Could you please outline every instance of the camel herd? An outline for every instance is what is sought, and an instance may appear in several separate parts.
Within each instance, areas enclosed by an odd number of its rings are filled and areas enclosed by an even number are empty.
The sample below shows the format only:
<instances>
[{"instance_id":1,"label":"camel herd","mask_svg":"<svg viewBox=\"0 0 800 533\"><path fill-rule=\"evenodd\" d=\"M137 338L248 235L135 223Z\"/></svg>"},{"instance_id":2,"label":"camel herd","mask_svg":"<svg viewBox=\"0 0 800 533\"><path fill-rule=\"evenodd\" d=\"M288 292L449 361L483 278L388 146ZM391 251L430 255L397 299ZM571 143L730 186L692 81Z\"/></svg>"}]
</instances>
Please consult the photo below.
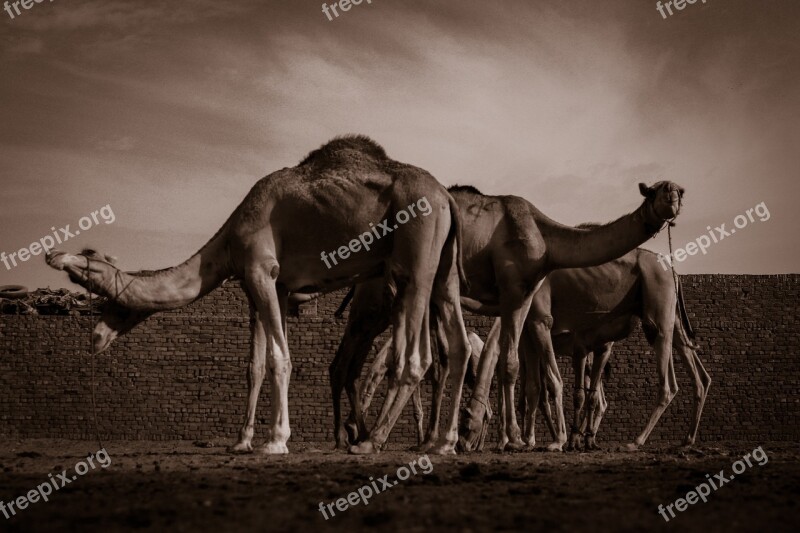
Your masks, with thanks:
<instances>
[{"instance_id":1,"label":"camel herd","mask_svg":"<svg viewBox=\"0 0 800 533\"><path fill-rule=\"evenodd\" d=\"M499 449L532 446L536 407L541 408L554 439L548 448L560 450L568 441L556 353L572 355L576 379L570 445L592 447L604 410L602 374L614 342L627 337L637 316L657 356L658 401L645 428L629 447L642 446L677 390L671 354L674 346L695 380L695 408L687 442L694 440L710 381L696 353L678 279L658 266L654 254L637 248L678 216L684 190L667 180L639 188L644 200L636 210L609 223L570 227L551 220L523 197L486 195L471 186L444 187L425 170L392 160L378 144L363 136L344 136L315 149L295 167L279 170L259 180L212 239L183 264L154 272L122 272L105 256L88 250L76 255L51 250L46 256L47 263L87 289L108 299L93 333L93 349L99 353L155 312L186 306L231 278L241 279L253 315L245 418L232 452L252 452L257 401L264 378L269 378L272 396L270 425L262 453L288 453L289 424L288 387L292 368L286 335L286 316L289 299L304 301L346 287L355 287L345 332L330 368L336 446L357 454L380 452L408 400L414 396L421 429L420 381L433 366L431 331L439 345L429 426L418 446L432 453L447 454L478 449L483 446L489 415L489 390L496 365L498 370ZM423 197L433 210L395 226L391 234L328 269L319 256L419 202ZM462 310L498 318L484 344L465 328ZM391 336L362 388L361 372L375 338L392 325ZM382 376L388 375L387 391L373 428L367 429L364 413ZM471 395L462 412L463 385L470 365L474 379ZM515 388L522 370L520 402L524 430L517 422ZM340 402L343 388L352 406L347 421L343 420ZM441 432L439 426L445 389L451 391Z\"/></svg>"}]
</instances>

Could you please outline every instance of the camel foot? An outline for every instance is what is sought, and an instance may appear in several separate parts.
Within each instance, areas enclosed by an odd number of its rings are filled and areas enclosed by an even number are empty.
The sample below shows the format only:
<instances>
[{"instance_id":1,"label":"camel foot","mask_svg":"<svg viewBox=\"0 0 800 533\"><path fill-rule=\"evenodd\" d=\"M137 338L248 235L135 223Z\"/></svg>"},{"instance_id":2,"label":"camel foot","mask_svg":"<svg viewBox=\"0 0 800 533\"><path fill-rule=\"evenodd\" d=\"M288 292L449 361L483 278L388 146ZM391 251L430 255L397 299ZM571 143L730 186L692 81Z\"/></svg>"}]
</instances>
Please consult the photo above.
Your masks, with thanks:
<instances>
[{"instance_id":1,"label":"camel foot","mask_svg":"<svg viewBox=\"0 0 800 533\"><path fill-rule=\"evenodd\" d=\"M690 446L695 444L695 439L693 436L689 435L684 439L683 445L686 446Z\"/></svg>"},{"instance_id":2,"label":"camel foot","mask_svg":"<svg viewBox=\"0 0 800 533\"><path fill-rule=\"evenodd\" d=\"M581 441L581 434L577 433L573 433L570 435L569 442L567 449L569 451L580 451L582 442Z\"/></svg>"},{"instance_id":3,"label":"camel foot","mask_svg":"<svg viewBox=\"0 0 800 533\"><path fill-rule=\"evenodd\" d=\"M379 449L374 445L372 441L368 440L350 446L348 451L350 454L361 455L371 454L375 454L379 453Z\"/></svg>"},{"instance_id":4,"label":"camel foot","mask_svg":"<svg viewBox=\"0 0 800 533\"><path fill-rule=\"evenodd\" d=\"M409 451L420 452L427 452L431 450L434 446L434 442L430 441L425 441L409 448Z\"/></svg>"},{"instance_id":5,"label":"camel foot","mask_svg":"<svg viewBox=\"0 0 800 533\"><path fill-rule=\"evenodd\" d=\"M520 451L525 449L526 445L521 439L514 439L516 440L511 440L505 444L504 449L506 451Z\"/></svg>"},{"instance_id":6,"label":"camel foot","mask_svg":"<svg viewBox=\"0 0 800 533\"><path fill-rule=\"evenodd\" d=\"M474 451L478 449L481 443L481 433L479 432L470 431L466 436L459 436L459 449L466 451Z\"/></svg>"},{"instance_id":7,"label":"camel foot","mask_svg":"<svg viewBox=\"0 0 800 533\"><path fill-rule=\"evenodd\" d=\"M563 447L564 443L558 442L553 442L549 444L545 448L547 452L563 452Z\"/></svg>"},{"instance_id":8,"label":"camel foot","mask_svg":"<svg viewBox=\"0 0 800 533\"><path fill-rule=\"evenodd\" d=\"M506 445L509 441L506 439L501 439L497 444L494 450L494 451L498 453L502 453L505 449Z\"/></svg>"},{"instance_id":9,"label":"camel foot","mask_svg":"<svg viewBox=\"0 0 800 533\"><path fill-rule=\"evenodd\" d=\"M340 450L347 450L349 447L351 442L356 442L353 440L351 438L347 431L344 427L340 427L337 431L335 437L336 444L335 445L335 449Z\"/></svg>"},{"instance_id":10,"label":"camel foot","mask_svg":"<svg viewBox=\"0 0 800 533\"><path fill-rule=\"evenodd\" d=\"M447 444L443 444L431 447L427 452L437 455L456 455L455 444L445 443Z\"/></svg>"},{"instance_id":11,"label":"camel foot","mask_svg":"<svg viewBox=\"0 0 800 533\"><path fill-rule=\"evenodd\" d=\"M263 445L258 451L262 454L269 455L288 454L289 452L288 448L286 444L281 442L270 442Z\"/></svg>"},{"instance_id":12,"label":"camel foot","mask_svg":"<svg viewBox=\"0 0 800 533\"><path fill-rule=\"evenodd\" d=\"M230 453L236 453L238 454L249 453L253 451L253 448L251 442L238 442L234 445L229 447L227 450Z\"/></svg>"},{"instance_id":13,"label":"camel foot","mask_svg":"<svg viewBox=\"0 0 800 533\"><path fill-rule=\"evenodd\" d=\"M601 448L597 445L595 437L588 437L585 441L584 447L586 451L595 451L600 449Z\"/></svg>"},{"instance_id":14,"label":"camel foot","mask_svg":"<svg viewBox=\"0 0 800 533\"><path fill-rule=\"evenodd\" d=\"M357 442L367 434L359 432L357 424L353 421L349 421L345 423L344 432L347 438L347 442L353 443Z\"/></svg>"},{"instance_id":15,"label":"camel foot","mask_svg":"<svg viewBox=\"0 0 800 533\"><path fill-rule=\"evenodd\" d=\"M634 442L635 443L629 443L622 447L620 451L627 452L634 452L638 451L639 447L639 445Z\"/></svg>"}]
</instances>

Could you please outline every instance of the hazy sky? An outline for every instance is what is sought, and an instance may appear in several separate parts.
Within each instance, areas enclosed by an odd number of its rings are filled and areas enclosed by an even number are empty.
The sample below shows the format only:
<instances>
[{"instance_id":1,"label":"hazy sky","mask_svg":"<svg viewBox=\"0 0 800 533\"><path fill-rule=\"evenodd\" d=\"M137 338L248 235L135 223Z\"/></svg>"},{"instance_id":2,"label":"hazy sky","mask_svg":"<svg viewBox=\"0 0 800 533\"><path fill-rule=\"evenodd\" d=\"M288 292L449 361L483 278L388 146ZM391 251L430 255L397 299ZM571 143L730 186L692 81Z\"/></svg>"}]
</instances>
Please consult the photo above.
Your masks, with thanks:
<instances>
[{"instance_id":1,"label":"hazy sky","mask_svg":"<svg viewBox=\"0 0 800 533\"><path fill-rule=\"evenodd\" d=\"M118 257L123 269L161 268L184 261L213 235L259 177L294 163L337 133L365 133L382 144L391 157L426 168L444 184L470 183L491 194L515 194L527 198L550 216L565 223L612 220L640 204L636 183L669 179L686 187L684 210L672 237L679 247L708 231L764 201L771 219L754 222L700 254L677 264L679 272L760 273L800 272L800 251L797 245L800 153L800 2L713 0L688 6L664 21L651 0L595 1L367 1L329 22L317 0L182 1L58 0L38 4L13 19L0 10L0 251L11 253L69 223L74 233L80 218L109 204L116 220L82 232L59 247L72 253L88 245ZM65 276L48 268L41 254L9 270L0 262L0 284L71 286ZM665 233L645 245L653 250L666 251Z\"/></svg>"}]
</instances>

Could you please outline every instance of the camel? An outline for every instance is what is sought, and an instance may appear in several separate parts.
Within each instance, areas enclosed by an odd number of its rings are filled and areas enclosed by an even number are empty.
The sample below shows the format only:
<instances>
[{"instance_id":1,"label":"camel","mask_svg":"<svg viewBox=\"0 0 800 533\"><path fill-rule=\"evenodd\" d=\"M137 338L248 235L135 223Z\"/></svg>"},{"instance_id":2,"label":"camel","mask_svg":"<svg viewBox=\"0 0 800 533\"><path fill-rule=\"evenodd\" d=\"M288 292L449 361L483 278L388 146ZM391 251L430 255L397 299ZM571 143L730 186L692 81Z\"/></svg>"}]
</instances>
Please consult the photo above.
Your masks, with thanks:
<instances>
[{"instance_id":1,"label":"camel","mask_svg":"<svg viewBox=\"0 0 800 533\"><path fill-rule=\"evenodd\" d=\"M635 211L607 224L583 228L573 228L553 221L525 199L515 196L488 196L470 186L449 187L464 223L463 238L464 267L468 283L462 285L461 303L469 311L500 318L499 332L491 341L499 346L499 374L500 392L508 405L514 405L514 388L519 370L518 346L524 321L528 314L534 292L548 273L559 268L578 267L601 264L624 254L655 235L679 213L684 189L673 183L661 180L649 188L640 182L639 191L646 198ZM334 432L337 449L367 433L361 411L358 385L362 368L374 338L388 327L388 312L392 303L378 280L356 286L345 332L330 370L334 409ZM479 380L466 411L466 437L458 440L465 452L476 448L481 437L488 401L488 394L494 363L481 357L479 369ZM500 447L524 447L514 409L508 409L500 422ZM341 419L341 390L346 387L358 435L349 435ZM555 396L559 422L559 434L567 439L560 393ZM551 355L547 363L555 383L561 381L555 357ZM458 369L454 397L460 398L465 369ZM546 323L538 323L534 329L538 336L550 335ZM441 374L449 376L449 366L446 357ZM443 390L434 395L434 401L440 402ZM487 341L486 352L497 353ZM438 438L436 430L429 437Z\"/></svg>"},{"instance_id":2,"label":"camel","mask_svg":"<svg viewBox=\"0 0 800 533\"><path fill-rule=\"evenodd\" d=\"M392 348L392 341L390 337L384 344L378 352L370 368L366 379L363 383L361 391L361 412L363 418L366 414L378 387L390 369L387 363L387 358ZM479 356L483 351L484 343L475 332L468 331L468 337L471 347L471 356L467 373L465 377L465 382L468 386L473 387L476 379ZM423 427L423 410L420 391L422 383L412 394L414 412L414 417L417 430L417 449L421 448L425 439ZM438 409L440 405L433 401L432 405L433 409L429 421L429 433L432 429L432 421L438 419ZM434 381L438 381L437 371L438 367L435 363L429 370L425 377ZM439 346L438 354L442 357L443 347ZM492 416L489 412L487 420Z\"/></svg>"},{"instance_id":3,"label":"camel","mask_svg":"<svg viewBox=\"0 0 800 533\"><path fill-rule=\"evenodd\" d=\"M577 269L564 269L550 273L534 297L526 327L544 321L552 321L551 342L537 344L537 337L529 335L532 351L526 346L524 392L521 396L521 409L526 421L526 443L532 446L535 441L533 428L537 403L541 405L545 390L559 390L547 372L544 391L539 388L540 379L536 371L544 351L571 355L575 374L573 419L569 448L579 448L582 434L581 427L586 425L585 448L597 448L595 437L607 405L602 387L602 374L612 352L613 343L629 337L639 317L648 343L656 350L658 399L644 429L626 449L636 450L646 442L651 432L677 392L672 355L673 348L679 354L694 382L694 409L690 426L684 444L694 444L711 380L703 366L692 341L695 336L685 309L682 287L671 271L666 271L659 265L657 254L643 249L635 249L622 257L602 265ZM588 387L584 387L589 354L593 354ZM544 415L549 427L553 426L548 406L542 405Z\"/></svg>"},{"instance_id":4,"label":"camel","mask_svg":"<svg viewBox=\"0 0 800 533\"><path fill-rule=\"evenodd\" d=\"M459 303L459 278L463 276L459 250L460 226L457 209L446 189L425 170L390 159L382 147L363 135L336 138L309 154L297 166L276 171L257 182L217 233L200 251L178 266L150 273L125 273L98 255L74 255L51 249L46 255L47 265L67 272L71 280L109 300L93 334L93 350L99 353L109 348L113 341L156 312L182 307L202 297L231 277L242 278L252 315L250 361L247 374L248 390L245 418L232 452L252 452L257 399L265 376L270 378L273 396L269 436L261 451L267 454L285 454L290 433L288 395L291 364L286 335L286 311L289 294L317 295L377 277L388 287L397 302L391 313L397 378L391 385L383 411L370 436L373 447L359 447L358 453L376 453L387 439L391 429L430 362L428 310L432 303L439 311L439 323L449 346L449 355L457 361L469 358L469 346ZM326 260L326 251L338 249L339 261Z\"/></svg>"}]
</instances>

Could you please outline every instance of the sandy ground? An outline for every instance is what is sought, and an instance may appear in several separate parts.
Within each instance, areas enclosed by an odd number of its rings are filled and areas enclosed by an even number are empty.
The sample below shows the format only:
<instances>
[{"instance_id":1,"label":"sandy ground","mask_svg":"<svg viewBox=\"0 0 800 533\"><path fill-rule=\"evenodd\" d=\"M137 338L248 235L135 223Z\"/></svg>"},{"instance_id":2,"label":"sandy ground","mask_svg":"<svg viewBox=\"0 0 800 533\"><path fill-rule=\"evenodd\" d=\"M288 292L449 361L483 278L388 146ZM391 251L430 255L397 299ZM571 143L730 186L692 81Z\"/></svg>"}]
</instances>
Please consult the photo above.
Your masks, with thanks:
<instances>
[{"instance_id":1,"label":"sandy ground","mask_svg":"<svg viewBox=\"0 0 800 533\"><path fill-rule=\"evenodd\" d=\"M634 454L614 451L552 454L539 451L500 454L491 452L450 457L431 456L432 471L424 462L410 477L373 496L365 507L362 502L325 520L319 509L319 502L332 503L363 486L388 474L390 484L401 466L419 458L418 452L394 451L361 458L329 450L330 446L293 445L289 456L229 455L220 443L110 441L105 446L112 463L104 469L98 466L51 494L48 502L37 501L8 519L0 514L0 531L116 531L120 530L221 531L301 531L335 529L371 529L413 531L554 530L619 531L673 529L711 531L797 531L800 526L800 447L783 443L760 443L770 460L763 467L756 464L710 495L706 503L698 502L667 523L657 512L658 504L669 504L723 469L730 476L732 463L754 449L759 443L712 443L689 449L655 446ZM67 469L69 478L75 475L74 465L99 448L95 442L40 440L0 441L0 499L6 504Z\"/></svg>"}]
</instances>

